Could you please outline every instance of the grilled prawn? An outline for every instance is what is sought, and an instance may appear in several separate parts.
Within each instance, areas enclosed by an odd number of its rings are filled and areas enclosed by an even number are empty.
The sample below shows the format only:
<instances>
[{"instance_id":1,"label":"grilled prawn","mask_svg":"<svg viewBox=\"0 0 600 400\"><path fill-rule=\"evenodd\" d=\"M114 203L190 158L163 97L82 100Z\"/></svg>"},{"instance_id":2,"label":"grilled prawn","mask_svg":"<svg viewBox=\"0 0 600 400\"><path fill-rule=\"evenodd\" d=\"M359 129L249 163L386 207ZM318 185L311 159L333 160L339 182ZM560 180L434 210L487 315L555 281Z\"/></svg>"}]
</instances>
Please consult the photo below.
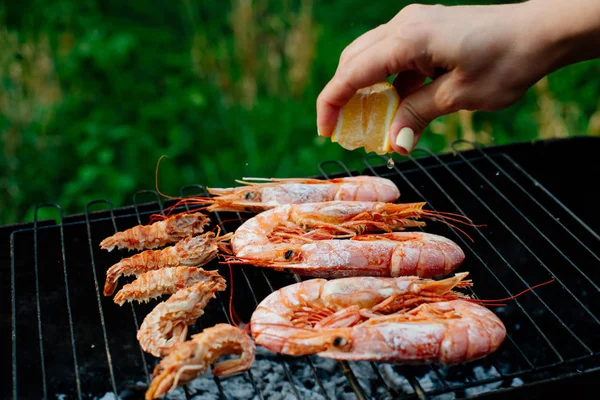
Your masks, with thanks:
<instances>
[{"instance_id":1,"label":"grilled prawn","mask_svg":"<svg viewBox=\"0 0 600 400\"><path fill-rule=\"evenodd\" d=\"M146 316L139 329L136 336L143 350L157 357L162 357L168 349L178 343L185 341L187 333L187 327L198 319L204 313L204 309L210 300L216 297L216 292L225 290L226 286L224 278L218 274L204 281L178 291L167 300L159 304Z\"/></svg>"},{"instance_id":2,"label":"grilled prawn","mask_svg":"<svg viewBox=\"0 0 600 400\"><path fill-rule=\"evenodd\" d=\"M190 340L177 344L170 349L167 354L155 368L151 384L146 393L146 400L154 399L179 386L191 381L208 370L210 366L222 356L232 354L239 355L239 358L229 359L212 366L212 373L217 376L225 376L248 370L254 362L255 354L255 344L241 329L228 324L218 324L213 327L204 329L201 333L192 335Z\"/></svg>"},{"instance_id":3,"label":"grilled prawn","mask_svg":"<svg viewBox=\"0 0 600 400\"><path fill-rule=\"evenodd\" d=\"M330 280L314 279L287 286L271 294L260 303L251 318L251 330L256 343L274 352L290 355L316 354L325 357L347 360L366 360L411 363L433 363L452 364L471 361L485 356L495 351L502 343L506 334L505 327L496 315L453 288L472 284L464 279L468 273L460 273L453 277L437 281L414 277L386 278L363 277Z\"/></svg>"},{"instance_id":4,"label":"grilled prawn","mask_svg":"<svg viewBox=\"0 0 600 400\"><path fill-rule=\"evenodd\" d=\"M457 221L461 223L468 223L458 218L423 209L424 203L397 204L374 202L334 201L280 206L257 215L244 222L235 232L231 240L231 248L237 258L249 263L277 267L269 262L284 261L286 267L291 264L303 264L296 267L299 273L305 265L306 272L319 272L319 269L343 267L343 263L356 262L346 270L354 270L354 274L368 274L376 270L390 270L382 275L393 276L392 268L408 273L415 268L418 272L424 264L429 264L429 259L422 265L410 259L416 253L438 260L438 265L426 265L431 271L423 276L432 276L440 270L447 272L460 263L464 257L457 245L438 236L418 235L390 235L379 239L367 236L358 239L363 243L346 243L330 241L320 244L314 241L355 237L363 233L380 231L389 232L401 230L407 227L422 226L426 223L417 219L424 218ZM343 268L335 273L342 276ZM408 254L402 254L403 249L407 249ZM375 250L371 255L365 253ZM391 258L396 249L396 256Z\"/></svg>"},{"instance_id":5,"label":"grilled prawn","mask_svg":"<svg viewBox=\"0 0 600 400\"><path fill-rule=\"evenodd\" d=\"M128 258L122 260L108 269L106 273L106 280L104 288L104 295L109 296L113 293L117 286L118 280L121 276L139 275L149 271L168 267L187 266L202 266L214 259L217 255L219 250L223 252L229 252L226 242L231 238L232 234L228 234L219 236L212 232L208 232L202 235L187 237L176 244L160 250L148 250Z\"/></svg>"},{"instance_id":6,"label":"grilled prawn","mask_svg":"<svg viewBox=\"0 0 600 400\"><path fill-rule=\"evenodd\" d=\"M361 201L394 202L401 196L397 187L391 180L379 177L367 176L357 176L325 180L293 178L287 179L270 179L248 178L237 182L245 186L230 188L207 188L210 194L217 196L209 200L212 204L206 209L210 211L261 212L279 205L339 200L344 201ZM256 183L260 180L267 182Z\"/></svg>"},{"instance_id":7,"label":"grilled prawn","mask_svg":"<svg viewBox=\"0 0 600 400\"><path fill-rule=\"evenodd\" d=\"M201 268L191 267L173 267L147 272L140 275L131 283L125 285L115 296L113 300L117 304L121 306L127 301L147 302L152 299L165 294L174 294L179 290L193 285L213 279L220 274L216 271L207 271Z\"/></svg>"},{"instance_id":8,"label":"grilled prawn","mask_svg":"<svg viewBox=\"0 0 600 400\"><path fill-rule=\"evenodd\" d=\"M102 250L112 251L114 248L134 250L151 249L164 246L168 244L175 243L189 236L193 236L203 232L205 226L209 224L210 220L205 214L199 213L180 213L168 218L153 223L149 225L139 225L121 232L118 232L111 236L104 239L100 244Z\"/></svg>"},{"instance_id":9,"label":"grilled prawn","mask_svg":"<svg viewBox=\"0 0 600 400\"><path fill-rule=\"evenodd\" d=\"M301 275L326 278L334 278L354 276L371 276L392 277L413 275L425 278L432 278L446 275L462 264L465 254L456 243L442 236L419 232L394 232L385 234L355 236L349 240L318 240L297 243L289 242L270 244L262 247L264 251L249 251L245 248L237 253L248 256L228 258L228 263L249 264L297 273Z\"/></svg>"}]
</instances>

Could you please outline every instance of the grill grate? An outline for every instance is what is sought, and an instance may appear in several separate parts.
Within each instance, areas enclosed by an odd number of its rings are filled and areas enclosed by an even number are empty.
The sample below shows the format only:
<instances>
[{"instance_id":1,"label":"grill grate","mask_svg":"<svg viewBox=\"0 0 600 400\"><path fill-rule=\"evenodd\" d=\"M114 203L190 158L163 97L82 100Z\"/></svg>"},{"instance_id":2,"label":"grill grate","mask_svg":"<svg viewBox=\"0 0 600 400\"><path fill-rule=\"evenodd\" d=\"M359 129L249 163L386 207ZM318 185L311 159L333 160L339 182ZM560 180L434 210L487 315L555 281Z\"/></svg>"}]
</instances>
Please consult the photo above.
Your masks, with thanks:
<instances>
[{"instance_id":1,"label":"grill grate","mask_svg":"<svg viewBox=\"0 0 600 400\"><path fill-rule=\"evenodd\" d=\"M457 366L409 366L363 362L339 362L313 357L289 357L258 350L256 363L251 370L235 377L207 378L174 391L167 397L190 399L205 392L219 399L242 398L356 398L360 399L399 398L472 397L479 393L500 394L512 390L525 390L541 383L547 386L600 372L600 304L595 300L600 290L600 257L595 250L598 246L598 218L586 215L585 221L573 211L582 195L572 182L555 182L548 162L566 143L484 148L461 140L453 145L456 154L436 155L426 149L416 150L410 158L388 170L384 156L366 156L364 173L392 179L401 190L403 202L426 201L429 209L461 213L486 226L466 230L472 240L455 228L431 221L424 230L443 235L459 243L467 257L458 271L468 271L475 284L470 293L476 297L490 299L511 297L539 283L554 279L554 283L532 290L494 310L507 327L507 338L497 352L481 360ZM100 398L107 393L117 393L123 398L141 398L157 360L141 350L134 335L144 317L157 303L116 305L100 291L106 269L130 253L100 251L98 244L104 237L149 220L150 215L168 206L154 190L135 193L132 206L115 209L106 199L88 203L83 214L64 217L59 205L43 204L36 208L34 223L0 229L0 253L11 256L3 265L10 265L10 274L1 274L1 300L11 308L1 313L3 355L2 371L12 370L12 375L1 374L5 389L10 385L13 398L41 397ZM241 319L247 321L259 301L278 288L305 279L295 275L247 266L230 270L214 261L205 268L217 268L228 281L228 289L207 305L206 312L190 330L191 335L219 322L229 322L230 296ZM325 161L318 166L321 178L358 175L338 161ZM238 213L215 213L213 220L226 232L233 231L246 216ZM181 197L207 194L203 186L192 184L181 189ZM55 219L39 220L37 216L54 210ZM583 142L597 151L600 141ZM582 152L580 140L567 143Z\"/></svg>"}]
</instances>

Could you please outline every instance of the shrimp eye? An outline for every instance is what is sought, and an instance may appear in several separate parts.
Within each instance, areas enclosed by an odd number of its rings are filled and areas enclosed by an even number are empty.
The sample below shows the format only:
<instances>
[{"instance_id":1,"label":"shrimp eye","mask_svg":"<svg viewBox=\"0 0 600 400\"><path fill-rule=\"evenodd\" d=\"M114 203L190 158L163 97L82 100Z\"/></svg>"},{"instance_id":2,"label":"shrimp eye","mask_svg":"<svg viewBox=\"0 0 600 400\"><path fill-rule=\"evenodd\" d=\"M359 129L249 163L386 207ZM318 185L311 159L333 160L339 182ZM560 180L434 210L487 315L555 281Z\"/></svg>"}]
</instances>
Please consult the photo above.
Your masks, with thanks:
<instances>
[{"instance_id":1,"label":"shrimp eye","mask_svg":"<svg viewBox=\"0 0 600 400\"><path fill-rule=\"evenodd\" d=\"M247 192L245 195L245 199L248 200L253 200L255 196L255 193L253 192Z\"/></svg>"},{"instance_id":2,"label":"shrimp eye","mask_svg":"<svg viewBox=\"0 0 600 400\"><path fill-rule=\"evenodd\" d=\"M333 342L333 345L337 347L344 346L346 344L346 340L342 337L336 337Z\"/></svg>"},{"instance_id":3,"label":"shrimp eye","mask_svg":"<svg viewBox=\"0 0 600 400\"><path fill-rule=\"evenodd\" d=\"M287 250L284 256L286 260L288 260L294 255L294 251L290 249L291 250Z\"/></svg>"}]
</instances>

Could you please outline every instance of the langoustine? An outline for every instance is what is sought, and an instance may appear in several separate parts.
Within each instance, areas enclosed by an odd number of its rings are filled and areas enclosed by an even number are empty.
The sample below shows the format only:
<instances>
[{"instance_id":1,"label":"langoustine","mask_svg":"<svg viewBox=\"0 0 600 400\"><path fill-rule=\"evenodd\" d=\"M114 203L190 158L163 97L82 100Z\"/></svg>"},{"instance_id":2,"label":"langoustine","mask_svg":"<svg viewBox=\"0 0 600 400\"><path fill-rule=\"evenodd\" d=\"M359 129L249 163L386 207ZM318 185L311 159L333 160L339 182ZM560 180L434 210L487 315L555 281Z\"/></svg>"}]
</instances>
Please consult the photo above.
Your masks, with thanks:
<instances>
[{"instance_id":1,"label":"langoustine","mask_svg":"<svg viewBox=\"0 0 600 400\"><path fill-rule=\"evenodd\" d=\"M111 296L117 286L118 280L121 276L139 275L146 272L163 268L183 266L194 266L199 267L206 264L215 258L220 250L225 253L230 252L226 242L232 237L232 233L220 236L211 231L204 234L196 236L190 236L180 241L176 244L160 250L147 250L143 252L124 259L110 267L106 273L106 279L104 287L104 296Z\"/></svg>"},{"instance_id":2,"label":"langoustine","mask_svg":"<svg viewBox=\"0 0 600 400\"><path fill-rule=\"evenodd\" d=\"M124 231L118 232L111 236L104 239L100 244L101 249L111 252L114 248L123 249L135 250L152 249L164 246L168 244L175 243L189 236L193 236L204 232L204 227L210 223L209 217L202 213L197 212L195 213L180 213L148 225L139 225Z\"/></svg>"},{"instance_id":3,"label":"langoustine","mask_svg":"<svg viewBox=\"0 0 600 400\"><path fill-rule=\"evenodd\" d=\"M395 202L400 196L400 192L396 185L389 179L371 176L358 176L330 179L311 179L299 178L277 179L246 178L238 182L244 186L229 188L207 188L208 192L216 197L208 199L211 204L206 210L211 211L261 212L285 204L295 204L334 201L356 201Z\"/></svg>"},{"instance_id":4,"label":"langoustine","mask_svg":"<svg viewBox=\"0 0 600 400\"><path fill-rule=\"evenodd\" d=\"M201 268L191 267L173 267L148 272L141 274L132 282L123 286L123 287L115 296L113 300L115 303L121 306L128 301L148 302L150 300L166 294L173 294L180 290L190 286L216 278L220 274L216 271L208 271Z\"/></svg>"},{"instance_id":5,"label":"langoustine","mask_svg":"<svg viewBox=\"0 0 600 400\"><path fill-rule=\"evenodd\" d=\"M204 313L204 309L210 300L216 297L216 292L226 290L225 278L217 274L204 281L178 291L165 301L157 305L144 319L136 336L143 350L157 357L161 357L175 344L185 341L189 324L193 323Z\"/></svg>"},{"instance_id":6,"label":"langoustine","mask_svg":"<svg viewBox=\"0 0 600 400\"><path fill-rule=\"evenodd\" d=\"M263 251L238 251L243 257L233 257L226 259L229 264L248 264L296 273L300 275L327 278L335 278L356 276L394 277L411 275L427 278L444 276L456 269L464 261L465 255L461 248L454 242L442 236L420 232L394 232L384 234L355 236L348 240L316 240L298 243L276 243L263 247Z\"/></svg>"},{"instance_id":7,"label":"langoustine","mask_svg":"<svg viewBox=\"0 0 600 400\"><path fill-rule=\"evenodd\" d=\"M384 361L403 363L432 363L453 364L471 361L486 356L497 350L505 339L506 330L500 319L492 312L452 288L471 284L463 280L468 273L462 273L440 281L422 279L415 277L385 278L345 278L332 280L314 279L287 286L271 294L260 303L251 318L251 330L256 343L274 352L290 355L314 354L335 359Z\"/></svg>"},{"instance_id":8,"label":"langoustine","mask_svg":"<svg viewBox=\"0 0 600 400\"><path fill-rule=\"evenodd\" d=\"M255 358L255 344L242 329L227 324L218 324L213 327L204 329L201 333L192 335L190 340L177 344L170 349L166 355L155 368L152 377L152 381L145 395L146 400L150 400L160 397L169 391L192 380L206 372L213 363L223 356L233 354L240 357L222 361L213 366L211 372L217 376L223 376L230 375L247 370L252 366Z\"/></svg>"},{"instance_id":9,"label":"langoustine","mask_svg":"<svg viewBox=\"0 0 600 400\"><path fill-rule=\"evenodd\" d=\"M401 235L394 234L407 227L424 226L420 218L440 219L451 218L461 223L467 223L462 220L424 209L425 203L396 204L375 202L349 202L336 201L327 202L279 206L259 214L244 222L235 232L231 240L231 247L236 259L230 260L275 268L286 268L312 276L332 277L375 274L381 276L390 276L418 274L427 278L450 272L464 260L464 253L454 242L436 235L416 233ZM387 235L361 236L363 232L391 232ZM357 241L337 240L341 238L353 238ZM422 260L414 259L415 255L425 256Z\"/></svg>"}]
</instances>

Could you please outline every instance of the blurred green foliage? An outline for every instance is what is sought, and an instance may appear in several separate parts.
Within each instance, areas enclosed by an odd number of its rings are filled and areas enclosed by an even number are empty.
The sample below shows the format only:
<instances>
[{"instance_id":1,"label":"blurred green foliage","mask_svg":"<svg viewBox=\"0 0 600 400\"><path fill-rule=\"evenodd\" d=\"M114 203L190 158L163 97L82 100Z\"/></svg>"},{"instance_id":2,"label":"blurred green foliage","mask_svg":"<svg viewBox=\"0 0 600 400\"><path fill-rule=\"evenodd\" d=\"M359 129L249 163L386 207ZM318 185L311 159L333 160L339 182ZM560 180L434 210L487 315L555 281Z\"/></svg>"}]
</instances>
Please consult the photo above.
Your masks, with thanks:
<instances>
[{"instance_id":1,"label":"blurred green foliage","mask_svg":"<svg viewBox=\"0 0 600 400\"><path fill-rule=\"evenodd\" d=\"M99 0L24 0L0 4L0 225L32 220L35 205L42 202L59 202L66 214L82 212L86 203L95 199L109 199L115 207L130 204L134 191L154 188L156 163L163 154L168 156L160 165L159 185L162 192L176 196L180 187L194 182L215 187L235 185L234 180L245 176L292 177L316 175L319 161L338 158L352 168L362 169L363 150L350 152L315 135L315 99L335 70L340 52L358 35L389 20L407 1L381 0L367 4L358 0L315 1L303 0L237 0L218 2L186 0L166 2ZM440 118L424 133L421 144L437 152L447 151L450 141L461 137L492 145L550 137L600 133L600 62L592 61L561 69L531 89L519 103L498 113L463 112ZM460 4L480 4L492 2L465 1Z\"/></svg>"}]
</instances>

